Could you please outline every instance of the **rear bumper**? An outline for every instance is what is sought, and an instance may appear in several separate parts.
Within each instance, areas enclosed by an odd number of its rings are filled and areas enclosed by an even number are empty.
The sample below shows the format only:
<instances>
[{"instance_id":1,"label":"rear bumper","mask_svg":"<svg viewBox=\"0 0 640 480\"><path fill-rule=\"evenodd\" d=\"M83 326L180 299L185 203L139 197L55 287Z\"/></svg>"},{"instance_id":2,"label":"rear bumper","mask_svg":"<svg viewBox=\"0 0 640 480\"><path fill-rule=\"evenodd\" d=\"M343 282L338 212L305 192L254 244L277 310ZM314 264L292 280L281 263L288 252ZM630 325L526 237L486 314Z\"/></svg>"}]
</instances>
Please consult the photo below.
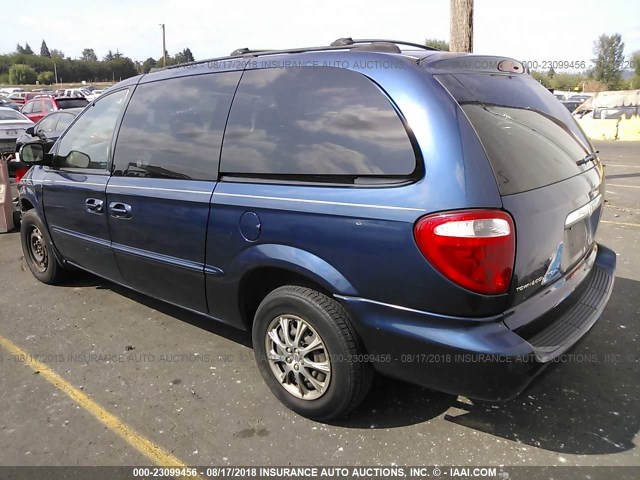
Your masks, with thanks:
<instances>
[{"instance_id":1,"label":"rear bumper","mask_svg":"<svg viewBox=\"0 0 640 480\"><path fill-rule=\"evenodd\" d=\"M616 262L615 252L599 245L589 262L588 273L581 277L577 272L574 279L568 278L553 294L561 296L562 302L551 309L547 308L546 303L536 298L528 299L526 308L519 308L498 316L487 318L461 318L428 313L353 297L337 297L350 310L356 328L377 371L385 375L453 394L491 401L507 400L516 396L548 365L562 358L562 354L576 344L596 322L604 309L612 291ZM530 302L538 302L546 308L531 319L531 312L537 310ZM527 316L527 324L518 321L518 316ZM511 329L506 324L519 326Z\"/></svg>"}]
</instances>

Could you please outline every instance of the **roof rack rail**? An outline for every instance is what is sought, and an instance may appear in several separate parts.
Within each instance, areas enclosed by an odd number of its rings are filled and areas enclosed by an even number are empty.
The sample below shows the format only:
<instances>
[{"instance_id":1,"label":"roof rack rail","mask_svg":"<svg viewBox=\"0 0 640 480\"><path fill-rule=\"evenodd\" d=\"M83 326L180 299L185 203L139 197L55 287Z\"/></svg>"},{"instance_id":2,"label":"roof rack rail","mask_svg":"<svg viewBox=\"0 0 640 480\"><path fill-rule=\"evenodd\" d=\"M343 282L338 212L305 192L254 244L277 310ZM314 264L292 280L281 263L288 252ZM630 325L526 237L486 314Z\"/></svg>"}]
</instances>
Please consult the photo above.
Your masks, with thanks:
<instances>
[{"instance_id":1,"label":"roof rack rail","mask_svg":"<svg viewBox=\"0 0 640 480\"><path fill-rule=\"evenodd\" d=\"M264 49L254 50L244 47L246 48L239 48L231 52L230 56L239 56L249 54L262 53L272 51L274 50L269 49Z\"/></svg>"},{"instance_id":2,"label":"roof rack rail","mask_svg":"<svg viewBox=\"0 0 640 480\"><path fill-rule=\"evenodd\" d=\"M396 40L382 39L355 39L348 37L344 38L340 38L331 43L330 46L336 47L339 46L354 46L359 44L378 43L389 43L399 45L411 46L417 48L426 50L439 51L439 49L432 47L415 43L403 41Z\"/></svg>"},{"instance_id":3,"label":"roof rack rail","mask_svg":"<svg viewBox=\"0 0 640 480\"><path fill-rule=\"evenodd\" d=\"M214 61L220 61L225 60L231 57L241 57L245 55L262 55L285 53L299 53L330 50L347 50L356 49L382 51L397 53L401 52L397 45L402 45L411 46L425 50L440 51L438 49L414 43L394 40L374 39L363 39L341 38L327 46L305 47L289 49L251 49L246 47L236 49L228 56L217 57L189 62L158 68L157 70L171 69L204 63ZM371 48L361 47L368 44Z\"/></svg>"}]
</instances>

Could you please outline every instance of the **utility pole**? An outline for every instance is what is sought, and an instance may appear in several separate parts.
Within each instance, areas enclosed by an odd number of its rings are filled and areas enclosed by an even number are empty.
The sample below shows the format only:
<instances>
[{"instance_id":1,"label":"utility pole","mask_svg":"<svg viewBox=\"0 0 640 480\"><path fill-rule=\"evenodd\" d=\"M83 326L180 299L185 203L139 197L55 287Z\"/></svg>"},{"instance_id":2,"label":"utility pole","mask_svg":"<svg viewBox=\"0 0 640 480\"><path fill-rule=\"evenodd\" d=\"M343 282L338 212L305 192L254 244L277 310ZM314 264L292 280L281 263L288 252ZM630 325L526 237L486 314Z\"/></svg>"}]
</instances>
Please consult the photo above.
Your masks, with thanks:
<instances>
[{"instance_id":1,"label":"utility pole","mask_svg":"<svg viewBox=\"0 0 640 480\"><path fill-rule=\"evenodd\" d=\"M464 52L471 53L473 50L473 0L450 0L450 52Z\"/></svg>"},{"instance_id":2,"label":"utility pole","mask_svg":"<svg viewBox=\"0 0 640 480\"><path fill-rule=\"evenodd\" d=\"M160 24L160 26L162 30L162 37L163 51L162 49L163 55L163 66L166 67L166 50L165 31L165 24Z\"/></svg>"},{"instance_id":3,"label":"utility pole","mask_svg":"<svg viewBox=\"0 0 640 480\"><path fill-rule=\"evenodd\" d=\"M55 80L56 86L58 83L57 69L55 61L53 61L54 71Z\"/></svg>"}]
</instances>

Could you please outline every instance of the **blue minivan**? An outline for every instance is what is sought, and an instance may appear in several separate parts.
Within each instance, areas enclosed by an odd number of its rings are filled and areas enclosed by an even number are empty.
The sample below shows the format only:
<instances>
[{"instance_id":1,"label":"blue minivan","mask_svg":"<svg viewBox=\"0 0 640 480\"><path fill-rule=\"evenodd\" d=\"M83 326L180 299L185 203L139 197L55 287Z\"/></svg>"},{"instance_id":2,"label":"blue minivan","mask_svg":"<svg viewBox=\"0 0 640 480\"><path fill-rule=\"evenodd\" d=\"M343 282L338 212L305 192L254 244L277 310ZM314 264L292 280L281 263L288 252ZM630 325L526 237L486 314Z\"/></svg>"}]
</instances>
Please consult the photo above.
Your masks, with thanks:
<instances>
[{"instance_id":1,"label":"blue minivan","mask_svg":"<svg viewBox=\"0 0 640 480\"><path fill-rule=\"evenodd\" d=\"M519 394L543 368L574 345L596 323L612 293L616 254L594 240L603 207L604 169L588 139L565 108L514 59L444 52L405 42L341 39L326 47L275 51L237 50L232 56L173 67L125 80L88 105L46 155L38 145L23 146L21 158L35 165L18 185L22 212L21 241L29 269L44 283L58 283L71 266L251 333L257 364L269 388L286 406L303 415L324 421L348 413L366 396L375 372L439 390L484 400L506 400Z\"/></svg>"}]
</instances>

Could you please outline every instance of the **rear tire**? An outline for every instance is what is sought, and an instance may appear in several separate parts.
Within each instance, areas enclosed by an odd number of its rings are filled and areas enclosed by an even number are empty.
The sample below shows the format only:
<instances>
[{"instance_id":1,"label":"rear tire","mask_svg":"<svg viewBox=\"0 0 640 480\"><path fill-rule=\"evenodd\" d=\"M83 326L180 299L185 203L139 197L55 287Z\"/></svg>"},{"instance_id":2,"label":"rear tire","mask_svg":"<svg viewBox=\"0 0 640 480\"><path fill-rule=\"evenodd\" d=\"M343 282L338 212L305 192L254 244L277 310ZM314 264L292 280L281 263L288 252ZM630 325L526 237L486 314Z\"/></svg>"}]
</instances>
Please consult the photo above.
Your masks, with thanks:
<instances>
[{"instance_id":1,"label":"rear tire","mask_svg":"<svg viewBox=\"0 0 640 480\"><path fill-rule=\"evenodd\" d=\"M296 286L282 286L267 295L259 306L255 316L252 332L255 357L262 376L273 393L285 406L306 417L324 421L342 416L357 407L367 395L373 381L373 367L362 359L363 349L344 308L335 300L313 289Z\"/></svg>"},{"instance_id":2,"label":"rear tire","mask_svg":"<svg viewBox=\"0 0 640 480\"><path fill-rule=\"evenodd\" d=\"M55 284L60 282L64 277L64 271L62 267L55 256L52 243L46 228L36 211L33 209L23 213L21 221L21 240L24 258L29 268L35 277L42 282L48 284Z\"/></svg>"}]
</instances>

